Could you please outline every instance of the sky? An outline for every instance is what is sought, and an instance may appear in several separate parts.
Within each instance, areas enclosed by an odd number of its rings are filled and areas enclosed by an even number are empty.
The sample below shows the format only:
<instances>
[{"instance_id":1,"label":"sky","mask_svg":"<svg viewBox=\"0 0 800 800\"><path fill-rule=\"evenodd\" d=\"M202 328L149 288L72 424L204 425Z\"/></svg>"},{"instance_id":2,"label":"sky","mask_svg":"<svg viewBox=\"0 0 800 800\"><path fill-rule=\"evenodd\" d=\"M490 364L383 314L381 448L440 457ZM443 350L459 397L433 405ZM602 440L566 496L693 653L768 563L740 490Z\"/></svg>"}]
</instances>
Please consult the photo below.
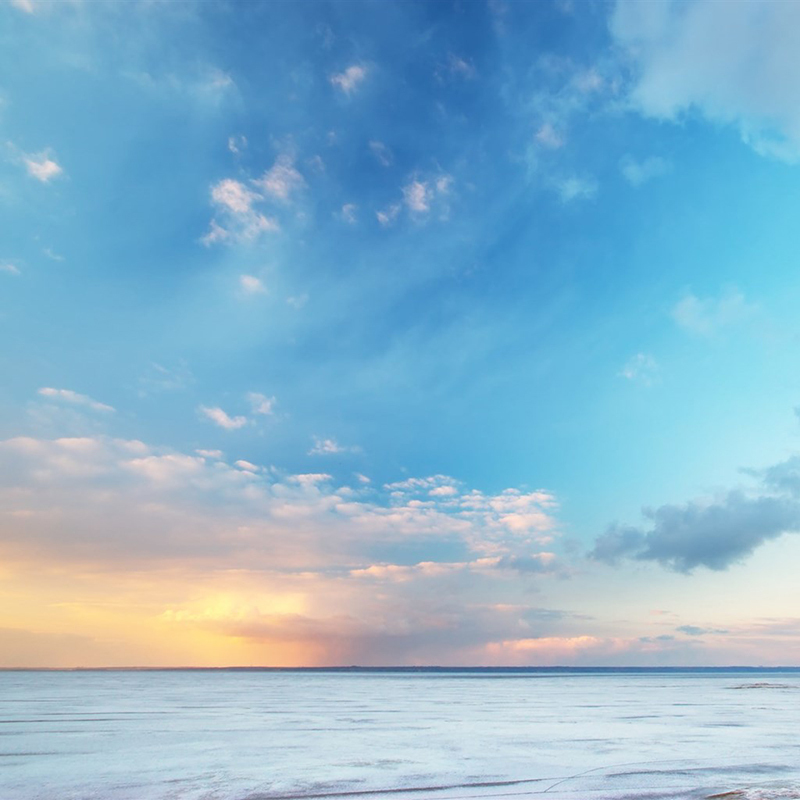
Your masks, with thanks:
<instances>
[{"instance_id":1,"label":"sky","mask_svg":"<svg viewBox=\"0 0 800 800\"><path fill-rule=\"evenodd\" d=\"M0 666L251 665L800 665L800 268L800 3L696 0L511 2L56 2L12 0L0 10Z\"/></svg>"}]
</instances>

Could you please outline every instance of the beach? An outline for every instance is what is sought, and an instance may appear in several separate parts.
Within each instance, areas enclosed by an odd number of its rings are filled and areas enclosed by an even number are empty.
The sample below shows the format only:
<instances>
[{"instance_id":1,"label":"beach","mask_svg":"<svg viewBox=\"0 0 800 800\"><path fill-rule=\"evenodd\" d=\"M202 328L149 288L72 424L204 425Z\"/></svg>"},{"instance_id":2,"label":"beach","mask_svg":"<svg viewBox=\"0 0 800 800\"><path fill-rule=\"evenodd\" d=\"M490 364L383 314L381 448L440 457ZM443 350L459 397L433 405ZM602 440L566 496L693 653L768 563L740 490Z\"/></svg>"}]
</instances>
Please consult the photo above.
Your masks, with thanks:
<instances>
[{"instance_id":1,"label":"beach","mask_svg":"<svg viewBox=\"0 0 800 800\"><path fill-rule=\"evenodd\" d=\"M800 783L797 730L800 672L685 671L471 672L150 670L146 671L9 671L0 673L2 708L0 795L5 800L257 800L364 796L465 798L547 796L555 798L703 797L730 792L747 799L797 796Z\"/></svg>"}]
</instances>

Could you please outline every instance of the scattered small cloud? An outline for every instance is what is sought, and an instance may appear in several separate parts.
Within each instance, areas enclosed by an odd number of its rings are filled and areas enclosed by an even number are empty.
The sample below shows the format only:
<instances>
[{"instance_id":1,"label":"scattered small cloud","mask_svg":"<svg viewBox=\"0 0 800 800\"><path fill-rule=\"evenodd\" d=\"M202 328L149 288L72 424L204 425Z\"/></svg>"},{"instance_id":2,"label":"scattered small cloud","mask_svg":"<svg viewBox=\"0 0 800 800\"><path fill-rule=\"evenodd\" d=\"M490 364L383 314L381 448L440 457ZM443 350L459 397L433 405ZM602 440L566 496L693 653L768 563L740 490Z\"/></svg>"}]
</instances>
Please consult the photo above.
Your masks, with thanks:
<instances>
[{"instance_id":1,"label":"scattered small cloud","mask_svg":"<svg viewBox=\"0 0 800 800\"><path fill-rule=\"evenodd\" d=\"M307 293L306 295L305 293L300 295L294 296L290 296L286 298L286 303L296 309L303 308L307 303L309 298Z\"/></svg>"},{"instance_id":2,"label":"scattered small cloud","mask_svg":"<svg viewBox=\"0 0 800 800\"><path fill-rule=\"evenodd\" d=\"M105 413L113 413L115 410L112 406L99 402L88 396L75 392L71 390L48 387L43 387L38 390L38 394L51 400L84 407L94 411Z\"/></svg>"},{"instance_id":3,"label":"scattered small cloud","mask_svg":"<svg viewBox=\"0 0 800 800\"><path fill-rule=\"evenodd\" d=\"M8 274L17 276L21 274L21 272L17 266L12 263L8 262L0 262L0 272Z\"/></svg>"},{"instance_id":4,"label":"scattered small cloud","mask_svg":"<svg viewBox=\"0 0 800 800\"><path fill-rule=\"evenodd\" d=\"M206 418L218 426L226 430L235 430L244 427L248 421L246 417L242 416L237 416L231 417L225 411L219 407L212 407L200 406L198 411Z\"/></svg>"},{"instance_id":5,"label":"scattered small cloud","mask_svg":"<svg viewBox=\"0 0 800 800\"><path fill-rule=\"evenodd\" d=\"M649 157L639 162L630 155L625 155L620 162L620 170L625 180L633 186L637 187L655 178L663 176L667 174L671 171L671 163L660 157Z\"/></svg>"},{"instance_id":6,"label":"scattered small cloud","mask_svg":"<svg viewBox=\"0 0 800 800\"><path fill-rule=\"evenodd\" d=\"M241 459L236 461L234 465L240 469L247 472L256 473L260 471L260 468L256 465L244 459Z\"/></svg>"},{"instance_id":7,"label":"scattered small cloud","mask_svg":"<svg viewBox=\"0 0 800 800\"><path fill-rule=\"evenodd\" d=\"M447 68L450 75L470 80L477 76L477 71L472 63L456 55L451 53L448 59Z\"/></svg>"},{"instance_id":8,"label":"scattered small cloud","mask_svg":"<svg viewBox=\"0 0 800 800\"><path fill-rule=\"evenodd\" d=\"M253 182L271 197L283 202L288 202L293 194L305 186L305 180L295 167L293 157L287 154L283 154L278 157L273 165L261 178Z\"/></svg>"},{"instance_id":9,"label":"scattered small cloud","mask_svg":"<svg viewBox=\"0 0 800 800\"><path fill-rule=\"evenodd\" d=\"M63 174L63 168L50 156L48 151L43 151L33 154L23 154L22 159L28 173L30 175L41 182L46 183Z\"/></svg>"},{"instance_id":10,"label":"scattered small cloud","mask_svg":"<svg viewBox=\"0 0 800 800\"><path fill-rule=\"evenodd\" d=\"M254 208L255 203L263 200L263 196L236 180L231 178L222 180L211 187L211 200L224 221L224 225L219 223L216 218L211 220L209 231L201 238L201 242L207 246L220 242L253 240L266 231L278 231L280 227L276 219L266 216Z\"/></svg>"},{"instance_id":11,"label":"scattered small cloud","mask_svg":"<svg viewBox=\"0 0 800 800\"><path fill-rule=\"evenodd\" d=\"M376 212L376 218L382 227L387 227L393 224L397 218L401 210L401 204L392 204L385 209Z\"/></svg>"},{"instance_id":12,"label":"scattered small cloud","mask_svg":"<svg viewBox=\"0 0 800 800\"><path fill-rule=\"evenodd\" d=\"M64 261L64 257L61 255L55 252L49 247L45 247L42 251L44 255L52 260L59 262Z\"/></svg>"},{"instance_id":13,"label":"scattered small cloud","mask_svg":"<svg viewBox=\"0 0 800 800\"><path fill-rule=\"evenodd\" d=\"M659 379L660 373L659 367L652 355L642 353L638 353L630 358L619 372L618 376L634 382L640 383L646 386L651 386Z\"/></svg>"},{"instance_id":14,"label":"scattered small cloud","mask_svg":"<svg viewBox=\"0 0 800 800\"><path fill-rule=\"evenodd\" d=\"M352 225L357 223L357 205L350 203L343 205L340 212L340 218L345 222Z\"/></svg>"},{"instance_id":15,"label":"scattered small cloud","mask_svg":"<svg viewBox=\"0 0 800 800\"><path fill-rule=\"evenodd\" d=\"M239 284L242 291L249 295L266 294L267 290L262 280L255 276L247 274L242 274L239 278Z\"/></svg>"},{"instance_id":16,"label":"scattered small cloud","mask_svg":"<svg viewBox=\"0 0 800 800\"><path fill-rule=\"evenodd\" d=\"M406 205L412 212L425 213L430 210L431 189L426 182L415 180L402 188L403 197Z\"/></svg>"},{"instance_id":17,"label":"scattered small cloud","mask_svg":"<svg viewBox=\"0 0 800 800\"><path fill-rule=\"evenodd\" d=\"M394 159L393 154L389 148L383 143L379 141L374 140L369 142L369 148L373 155L383 167L388 167L393 163Z\"/></svg>"},{"instance_id":18,"label":"scattered small cloud","mask_svg":"<svg viewBox=\"0 0 800 800\"><path fill-rule=\"evenodd\" d=\"M754 316L758 309L757 305L748 303L742 293L734 288L729 288L717 298L711 297L702 299L690 293L678 302L672 310L672 316L677 325L688 332L703 337L712 337L718 334L724 329L743 323Z\"/></svg>"},{"instance_id":19,"label":"scattered small cloud","mask_svg":"<svg viewBox=\"0 0 800 800\"><path fill-rule=\"evenodd\" d=\"M718 635L728 634L730 632L726 629L712 628L705 628L692 625L677 626L676 631L683 633L689 636Z\"/></svg>"},{"instance_id":20,"label":"scattered small cloud","mask_svg":"<svg viewBox=\"0 0 800 800\"><path fill-rule=\"evenodd\" d=\"M535 141L539 144L550 149L560 149L565 143L565 139L563 135L555 129L553 124L546 122L538 129L534 137Z\"/></svg>"},{"instance_id":21,"label":"scattered small cloud","mask_svg":"<svg viewBox=\"0 0 800 800\"><path fill-rule=\"evenodd\" d=\"M224 454L221 450L215 449L196 449L195 452L202 457L215 460L220 460L224 458Z\"/></svg>"},{"instance_id":22,"label":"scattered small cloud","mask_svg":"<svg viewBox=\"0 0 800 800\"><path fill-rule=\"evenodd\" d=\"M247 138L243 135L233 135L228 138L228 147L229 151L235 154L240 154L247 148L248 142Z\"/></svg>"},{"instance_id":23,"label":"scattered small cloud","mask_svg":"<svg viewBox=\"0 0 800 800\"><path fill-rule=\"evenodd\" d=\"M250 392L245 396L251 406L252 413L260 415L273 415L277 401L274 396L270 397L258 392Z\"/></svg>"},{"instance_id":24,"label":"scattered small cloud","mask_svg":"<svg viewBox=\"0 0 800 800\"><path fill-rule=\"evenodd\" d=\"M35 8L34 3L30 0L10 0L11 6L26 13L31 14L35 12Z\"/></svg>"},{"instance_id":25,"label":"scattered small cloud","mask_svg":"<svg viewBox=\"0 0 800 800\"><path fill-rule=\"evenodd\" d=\"M357 452L361 449L356 446L342 446L334 438L324 438L313 436L314 445L308 452L309 455L330 455Z\"/></svg>"},{"instance_id":26,"label":"scattered small cloud","mask_svg":"<svg viewBox=\"0 0 800 800\"><path fill-rule=\"evenodd\" d=\"M596 196L598 189L598 183L592 178L581 178L573 176L562 180L555 182L555 189L562 203L565 204L578 200L588 200L592 199Z\"/></svg>"},{"instance_id":27,"label":"scattered small cloud","mask_svg":"<svg viewBox=\"0 0 800 800\"><path fill-rule=\"evenodd\" d=\"M365 66L359 64L355 64L348 67L341 73L331 75L329 79L332 85L348 95L354 92L363 82L367 75L367 70Z\"/></svg>"}]
</instances>

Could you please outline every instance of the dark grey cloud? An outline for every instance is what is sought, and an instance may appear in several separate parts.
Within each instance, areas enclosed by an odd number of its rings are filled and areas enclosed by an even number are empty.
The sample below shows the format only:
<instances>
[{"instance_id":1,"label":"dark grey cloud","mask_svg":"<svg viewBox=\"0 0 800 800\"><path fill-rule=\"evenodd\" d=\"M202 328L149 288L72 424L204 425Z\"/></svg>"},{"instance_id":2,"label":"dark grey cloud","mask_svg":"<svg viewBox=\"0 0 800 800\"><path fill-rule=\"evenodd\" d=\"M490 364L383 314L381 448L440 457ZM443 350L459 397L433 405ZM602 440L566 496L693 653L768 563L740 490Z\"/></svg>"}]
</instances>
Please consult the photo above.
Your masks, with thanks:
<instances>
[{"instance_id":1,"label":"dark grey cloud","mask_svg":"<svg viewBox=\"0 0 800 800\"><path fill-rule=\"evenodd\" d=\"M786 463L770 469L779 471L772 475L768 469L762 477L766 488L783 489L782 493L749 497L740 491L731 491L720 501L710 504L693 501L682 505L671 504L644 510L644 516L651 521L650 527L628 527L613 525L597 539L590 557L613 564L624 558L657 562L675 571L688 572L700 566L715 570L723 570L746 557L762 544L787 532L800 530L800 504L795 498L793 489L794 473L786 467Z\"/></svg>"}]
</instances>

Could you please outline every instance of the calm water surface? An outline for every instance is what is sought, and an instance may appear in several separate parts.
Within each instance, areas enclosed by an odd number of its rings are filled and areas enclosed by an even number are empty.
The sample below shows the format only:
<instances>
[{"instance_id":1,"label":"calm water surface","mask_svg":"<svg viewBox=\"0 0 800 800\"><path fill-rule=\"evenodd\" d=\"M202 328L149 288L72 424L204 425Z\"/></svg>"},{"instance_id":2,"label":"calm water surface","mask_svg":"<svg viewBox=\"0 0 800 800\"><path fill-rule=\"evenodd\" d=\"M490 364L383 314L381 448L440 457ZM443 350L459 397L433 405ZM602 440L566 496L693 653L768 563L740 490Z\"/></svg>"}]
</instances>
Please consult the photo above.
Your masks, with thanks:
<instances>
[{"instance_id":1,"label":"calm water surface","mask_svg":"<svg viewBox=\"0 0 800 800\"><path fill-rule=\"evenodd\" d=\"M732 789L749 790L748 797L795 796L800 782L800 673L544 674L241 672L214 671L125 672L0 672L0 800L266 800L270 798L392 792L388 799L546 796L554 798L607 797L699 797Z\"/></svg>"}]
</instances>

